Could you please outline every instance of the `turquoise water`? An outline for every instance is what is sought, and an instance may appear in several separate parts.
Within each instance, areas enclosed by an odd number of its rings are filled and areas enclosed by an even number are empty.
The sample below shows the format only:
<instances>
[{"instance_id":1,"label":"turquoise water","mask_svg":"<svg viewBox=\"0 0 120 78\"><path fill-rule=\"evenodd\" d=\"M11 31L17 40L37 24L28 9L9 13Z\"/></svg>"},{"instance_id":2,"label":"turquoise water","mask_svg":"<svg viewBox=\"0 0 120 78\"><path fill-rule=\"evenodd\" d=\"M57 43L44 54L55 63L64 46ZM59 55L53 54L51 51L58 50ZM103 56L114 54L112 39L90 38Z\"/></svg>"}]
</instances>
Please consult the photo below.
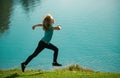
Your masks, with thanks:
<instances>
[{"instance_id":1,"label":"turquoise water","mask_svg":"<svg viewBox=\"0 0 120 78\"><path fill-rule=\"evenodd\" d=\"M59 49L59 56L58 61L63 64L63 67L70 64L79 64L83 67L88 68L90 68L97 71L114 72L120 72L120 21L119 23L120 17L120 1L118 0L99 0L101 1L95 0L10 0L6 1L4 0L0 0L0 54L0 69L8 69L16 67L20 68L20 63L24 61L30 54L32 54L36 47L40 39L43 37L44 33L42 29L43 28L37 28L33 31L31 27L35 24L41 23L43 18L42 18L45 14L50 13L52 14L55 20L55 25L61 24L62 30L60 31L55 31L54 34L53 38L51 42L56 45ZM38 69L40 68L45 70L49 70L55 68L51 66L52 60L52 58L53 52L49 50L45 49L44 51L31 61L27 68L28 69Z\"/></svg>"}]
</instances>

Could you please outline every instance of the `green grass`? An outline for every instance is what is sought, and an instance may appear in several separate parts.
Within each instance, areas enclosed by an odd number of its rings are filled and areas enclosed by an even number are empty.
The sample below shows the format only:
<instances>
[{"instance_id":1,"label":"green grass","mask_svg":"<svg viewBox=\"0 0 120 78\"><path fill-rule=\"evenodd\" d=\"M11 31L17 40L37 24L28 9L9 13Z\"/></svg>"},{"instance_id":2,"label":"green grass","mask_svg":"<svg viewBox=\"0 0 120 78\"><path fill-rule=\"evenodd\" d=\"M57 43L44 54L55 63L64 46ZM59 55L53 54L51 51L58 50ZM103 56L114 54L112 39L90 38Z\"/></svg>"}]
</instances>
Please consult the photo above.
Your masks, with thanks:
<instances>
[{"instance_id":1,"label":"green grass","mask_svg":"<svg viewBox=\"0 0 120 78\"><path fill-rule=\"evenodd\" d=\"M97 72L90 69L86 69L81 67L82 66L76 65L71 65L69 66L68 66L64 68L59 69L55 69L50 71L34 70L27 70L23 73L22 71L21 73L21 70L16 68L8 70L0 70L0 78L120 78L120 73L104 72Z\"/></svg>"}]
</instances>

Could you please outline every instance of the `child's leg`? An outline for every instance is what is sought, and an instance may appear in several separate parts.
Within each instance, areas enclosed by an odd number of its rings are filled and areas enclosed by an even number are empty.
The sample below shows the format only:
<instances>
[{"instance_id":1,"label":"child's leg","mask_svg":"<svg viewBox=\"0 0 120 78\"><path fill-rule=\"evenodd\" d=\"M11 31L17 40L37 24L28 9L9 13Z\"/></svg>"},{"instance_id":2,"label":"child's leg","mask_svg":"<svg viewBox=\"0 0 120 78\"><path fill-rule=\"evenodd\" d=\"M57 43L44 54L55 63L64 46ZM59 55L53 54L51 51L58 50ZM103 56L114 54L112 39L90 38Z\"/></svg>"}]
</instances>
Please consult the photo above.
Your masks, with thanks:
<instances>
[{"instance_id":1,"label":"child's leg","mask_svg":"<svg viewBox=\"0 0 120 78\"><path fill-rule=\"evenodd\" d=\"M26 65L35 57L44 49L43 44L44 46L44 43L40 41L37 48L36 49L32 55L30 55L24 63Z\"/></svg>"},{"instance_id":2,"label":"child's leg","mask_svg":"<svg viewBox=\"0 0 120 78\"><path fill-rule=\"evenodd\" d=\"M25 62L21 63L21 67L23 73L24 72L26 65L35 57L44 49L44 45L46 45L41 41L40 41L37 48L36 49L33 54L28 57Z\"/></svg>"},{"instance_id":3,"label":"child's leg","mask_svg":"<svg viewBox=\"0 0 120 78\"><path fill-rule=\"evenodd\" d=\"M58 52L58 48L54 45L50 43L46 46L44 47L50 49L54 51L53 58L53 62L57 62Z\"/></svg>"},{"instance_id":4,"label":"child's leg","mask_svg":"<svg viewBox=\"0 0 120 78\"><path fill-rule=\"evenodd\" d=\"M54 45L50 43L48 45L47 43L45 47L54 51L54 56L53 54L54 58L53 56L53 61L52 65L55 66L62 66L62 64L60 64L57 62L58 52L58 48Z\"/></svg>"}]
</instances>

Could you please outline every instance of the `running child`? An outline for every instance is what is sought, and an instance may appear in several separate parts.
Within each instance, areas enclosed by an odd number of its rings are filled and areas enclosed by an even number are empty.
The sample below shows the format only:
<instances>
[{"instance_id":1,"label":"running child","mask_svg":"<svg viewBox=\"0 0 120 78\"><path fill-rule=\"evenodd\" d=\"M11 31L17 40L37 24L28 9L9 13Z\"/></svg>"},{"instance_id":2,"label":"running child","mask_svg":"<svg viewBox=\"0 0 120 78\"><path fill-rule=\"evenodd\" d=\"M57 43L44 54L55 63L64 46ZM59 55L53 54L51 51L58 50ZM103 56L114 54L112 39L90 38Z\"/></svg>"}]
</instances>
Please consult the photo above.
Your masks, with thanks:
<instances>
[{"instance_id":1,"label":"running child","mask_svg":"<svg viewBox=\"0 0 120 78\"><path fill-rule=\"evenodd\" d=\"M37 24L33 26L32 27L33 31L36 27L42 27L44 31L44 36L43 37L39 42L37 47L33 53L33 54L30 55L26 60L27 61L22 62L21 65L22 72L24 72L26 67L31 60L39 54L42 50L46 48L54 51L53 57L53 61L52 65L55 66L63 66L57 62L58 52L58 48L56 46L51 43L50 42L52 38L53 34L53 31L56 30L60 30L61 29L60 25L53 27L54 21L54 19L51 14L47 14L44 18L42 24Z\"/></svg>"}]
</instances>

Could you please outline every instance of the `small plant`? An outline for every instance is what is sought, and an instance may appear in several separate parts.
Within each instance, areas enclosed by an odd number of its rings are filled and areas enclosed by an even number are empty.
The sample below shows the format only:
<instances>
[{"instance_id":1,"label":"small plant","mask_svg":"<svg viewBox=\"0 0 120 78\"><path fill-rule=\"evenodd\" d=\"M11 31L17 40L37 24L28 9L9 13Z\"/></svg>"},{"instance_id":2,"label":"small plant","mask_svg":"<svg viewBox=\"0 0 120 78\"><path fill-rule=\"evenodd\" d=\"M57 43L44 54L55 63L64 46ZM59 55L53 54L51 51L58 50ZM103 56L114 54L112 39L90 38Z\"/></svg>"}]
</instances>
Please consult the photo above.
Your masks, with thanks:
<instances>
[{"instance_id":1,"label":"small plant","mask_svg":"<svg viewBox=\"0 0 120 78\"><path fill-rule=\"evenodd\" d=\"M73 64L71 65L66 67L65 69L66 69L70 71L77 71L90 72L94 72L94 71L90 69L84 68L77 64Z\"/></svg>"}]
</instances>

